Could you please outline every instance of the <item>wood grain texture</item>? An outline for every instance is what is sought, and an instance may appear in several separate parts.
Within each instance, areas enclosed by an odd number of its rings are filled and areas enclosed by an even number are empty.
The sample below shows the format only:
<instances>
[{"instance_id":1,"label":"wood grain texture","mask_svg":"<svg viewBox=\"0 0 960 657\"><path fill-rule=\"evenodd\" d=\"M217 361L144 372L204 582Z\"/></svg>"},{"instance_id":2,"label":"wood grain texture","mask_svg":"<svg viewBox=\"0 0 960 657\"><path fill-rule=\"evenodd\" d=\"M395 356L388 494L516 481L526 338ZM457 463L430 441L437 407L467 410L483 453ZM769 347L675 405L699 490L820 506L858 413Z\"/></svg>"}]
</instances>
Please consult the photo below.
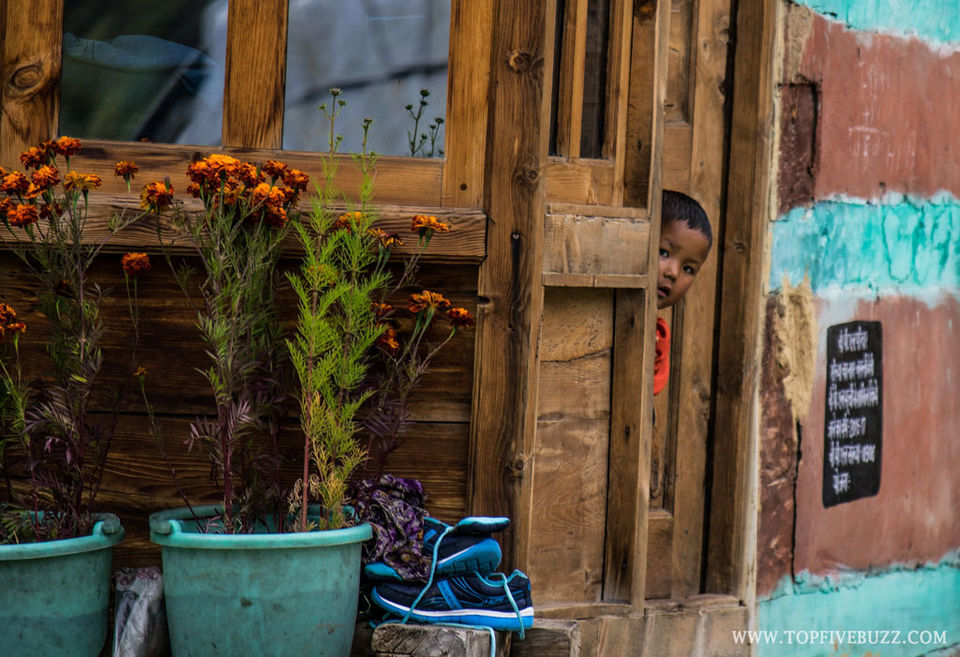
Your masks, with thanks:
<instances>
[{"instance_id":1,"label":"wood grain texture","mask_svg":"<svg viewBox=\"0 0 960 657\"><path fill-rule=\"evenodd\" d=\"M549 203L562 203L611 206L614 170L612 162L600 160L579 160L575 162L568 162L559 158L551 158L546 169L546 198Z\"/></svg>"},{"instance_id":2,"label":"wood grain texture","mask_svg":"<svg viewBox=\"0 0 960 657\"><path fill-rule=\"evenodd\" d=\"M557 119L556 154L573 159L579 158L580 153L583 113L584 73L587 32L587 16L588 0L571 0L566 3L562 29L562 42L559 46L561 54L560 60L559 85L557 96Z\"/></svg>"},{"instance_id":3,"label":"wood grain texture","mask_svg":"<svg viewBox=\"0 0 960 657\"><path fill-rule=\"evenodd\" d=\"M547 214L544 223L544 246L543 265L544 273L556 273L586 275L626 275L639 276L647 274L650 221L585 216Z\"/></svg>"},{"instance_id":4,"label":"wood grain texture","mask_svg":"<svg viewBox=\"0 0 960 657\"><path fill-rule=\"evenodd\" d=\"M603 544L610 415L611 352L613 333L613 294L611 290L587 290L547 289L545 293L540 348L540 384L537 405L537 430L534 458L532 503L537 512L532 517L529 574L539 600L554 602L597 602L601 599L604 550Z\"/></svg>"},{"instance_id":5,"label":"wood grain texture","mask_svg":"<svg viewBox=\"0 0 960 657\"><path fill-rule=\"evenodd\" d=\"M631 79L638 74L632 70L632 56L634 0L611 0L610 15L607 85L606 113L604 146L603 151L605 158L612 160L614 164L613 185L611 200L613 205L630 205L625 203L624 188L627 156L626 147L627 139L628 107ZM654 66L644 73L650 77L658 75ZM664 62L662 75L665 75L666 63Z\"/></svg>"},{"instance_id":6,"label":"wood grain texture","mask_svg":"<svg viewBox=\"0 0 960 657\"><path fill-rule=\"evenodd\" d=\"M718 377L714 432L713 473L706 580L707 592L726 593L745 599L749 595L755 537L751 528L756 512L750 487L756 467L757 395L764 275L763 264L772 138L775 35L780 3L775 0L748 0L739 4L736 17L738 39L734 65L732 121L730 131L730 155L726 165L732 173L727 188L723 244L718 349Z\"/></svg>"},{"instance_id":7,"label":"wood grain texture","mask_svg":"<svg viewBox=\"0 0 960 657\"><path fill-rule=\"evenodd\" d=\"M542 240L553 60L555 3L521 3L504 0L497 2L493 34L492 134L485 185L489 192L487 258L480 268L476 358L471 433L469 507L472 513L511 516L514 529L505 550L505 564L523 569L529 561L529 550L532 482L530 472L536 426L536 405L538 384L537 345L542 304Z\"/></svg>"},{"instance_id":8,"label":"wood grain texture","mask_svg":"<svg viewBox=\"0 0 960 657\"><path fill-rule=\"evenodd\" d=\"M226 52L222 144L229 147L280 148L282 144L288 5L287 0L264 2L260 0L232 0L228 6L228 28Z\"/></svg>"},{"instance_id":9,"label":"wood grain texture","mask_svg":"<svg viewBox=\"0 0 960 657\"><path fill-rule=\"evenodd\" d=\"M633 44L630 56L630 74L628 92L628 115L626 125L626 150L624 154L624 203L631 206L649 207L649 184L652 164L653 144L652 133L657 116L655 99L656 81L656 45L657 15L646 3L643 9L631 13Z\"/></svg>"},{"instance_id":10,"label":"wood grain texture","mask_svg":"<svg viewBox=\"0 0 960 657\"><path fill-rule=\"evenodd\" d=\"M691 118L690 108L692 104L693 88L693 62L696 40L693 36L694 14L698 3L693 0L672 0L670 28L668 74L665 103L665 117L667 122L689 122Z\"/></svg>"},{"instance_id":11,"label":"wood grain texture","mask_svg":"<svg viewBox=\"0 0 960 657\"><path fill-rule=\"evenodd\" d=\"M19 166L19 154L29 147L56 135L59 104L58 84L61 68L63 0L39 0L26 4L11 0L0 4L0 40L2 61L0 69L0 166L10 168Z\"/></svg>"},{"instance_id":12,"label":"wood grain texture","mask_svg":"<svg viewBox=\"0 0 960 657\"><path fill-rule=\"evenodd\" d=\"M459 207L479 207L484 199L483 175L486 152L491 46L490 36L493 20L494 0L453 0L451 8L450 48L443 171L442 205Z\"/></svg>"},{"instance_id":13,"label":"wood grain texture","mask_svg":"<svg viewBox=\"0 0 960 657\"><path fill-rule=\"evenodd\" d=\"M668 503L674 514L673 573L672 598L685 598L700 592L704 524L706 505L704 497L714 373L713 365L719 237L724 231L722 209L725 123L724 112L725 95L723 81L726 77L730 13L730 0L701 0L696 7L690 44L694 92L691 102L692 130L690 152L689 193L701 203L711 221L715 238L713 252L698 273L697 281L685 297L674 333L680 361L672 368L670 399L675 409L673 451L674 485Z\"/></svg>"}]
</instances>

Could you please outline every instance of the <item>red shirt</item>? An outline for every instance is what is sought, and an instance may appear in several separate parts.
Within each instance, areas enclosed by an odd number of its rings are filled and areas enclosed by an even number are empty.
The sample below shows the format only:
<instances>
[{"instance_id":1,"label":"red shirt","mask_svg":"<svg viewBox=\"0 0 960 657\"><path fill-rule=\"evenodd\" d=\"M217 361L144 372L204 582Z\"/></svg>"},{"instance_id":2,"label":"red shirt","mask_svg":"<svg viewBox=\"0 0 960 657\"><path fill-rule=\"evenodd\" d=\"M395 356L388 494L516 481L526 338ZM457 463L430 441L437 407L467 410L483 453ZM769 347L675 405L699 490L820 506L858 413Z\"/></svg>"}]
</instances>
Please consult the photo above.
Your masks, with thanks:
<instances>
[{"instance_id":1,"label":"red shirt","mask_svg":"<svg viewBox=\"0 0 960 657\"><path fill-rule=\"evenodd\" d=\"M654 395L659 394L666 386L669 376L669 366L670 332L667 323L664 319L658 318L656 324L656 339L654 369Z\"/></svg>"}]
</instances>

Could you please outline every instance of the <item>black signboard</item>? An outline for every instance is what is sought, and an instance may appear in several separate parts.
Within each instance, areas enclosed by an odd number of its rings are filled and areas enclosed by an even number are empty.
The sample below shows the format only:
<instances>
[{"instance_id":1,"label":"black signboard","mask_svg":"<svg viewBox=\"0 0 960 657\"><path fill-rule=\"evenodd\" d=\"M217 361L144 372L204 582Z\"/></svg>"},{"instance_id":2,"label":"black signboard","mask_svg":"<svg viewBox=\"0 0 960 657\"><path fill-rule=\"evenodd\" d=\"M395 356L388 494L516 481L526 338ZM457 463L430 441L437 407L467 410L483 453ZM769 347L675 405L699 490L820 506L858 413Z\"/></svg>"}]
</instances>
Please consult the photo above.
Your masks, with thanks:
<instances>
[{"instance_id":1,"label":"black signboard","mask_svg":"<svg viewBox=\"0 0 960 657\"><path fill-rule=\"evenodd\" d=\"M824 506L828 507L877 494L880 487L882 439L882 342L881 322L872 321L855 321L829 327L827 331L826 388L823 479L822 496Z\"/></svg>"}]
</instances>

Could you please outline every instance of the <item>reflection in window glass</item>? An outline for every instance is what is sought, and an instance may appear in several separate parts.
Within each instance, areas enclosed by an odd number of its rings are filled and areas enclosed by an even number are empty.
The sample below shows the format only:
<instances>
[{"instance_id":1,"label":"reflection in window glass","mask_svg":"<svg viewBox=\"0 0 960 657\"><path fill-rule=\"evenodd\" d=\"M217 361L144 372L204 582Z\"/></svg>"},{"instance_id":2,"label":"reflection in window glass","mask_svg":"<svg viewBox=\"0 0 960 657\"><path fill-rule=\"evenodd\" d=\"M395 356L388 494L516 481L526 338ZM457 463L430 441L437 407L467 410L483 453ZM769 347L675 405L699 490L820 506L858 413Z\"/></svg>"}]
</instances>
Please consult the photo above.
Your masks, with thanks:
<instances>
[{"instance_id":1,"label":"reflection in window glass","mask_svg":"<svg viewBox=\"0 0 960 657\"><path fill-rule=\"evenodd\" d=\"M367 149L389 155L411 155L410 134L415 123L405 108L409 104L413 113L419 111L421 99L425 101L413 146L419 156L441 156L446 99L450 17L450 0L290 0L288 35L283 148L297 150L326 151L328 147L328 125L317 107L322 103L330 104L329 90L334 86L342 90L341 98L347 103L337 121L337 132L344 136L340 152L360 151L362 138L361 124L364 118L373 118ZM421 90L429 90L429 96L422 98Z\"/></svg>"},{"instance_id":2,"label":"reflection in window glass","mask_svg":"<svg viewBox=\"0 0 960 657\"><path fill-rule=\"evenodd\" d=\"M59 133L84 138L215 145L220 143L221 131L227 12L227 0L123 0L87 0L64 2L62 86Z\"/></svg>"}]
</instances>

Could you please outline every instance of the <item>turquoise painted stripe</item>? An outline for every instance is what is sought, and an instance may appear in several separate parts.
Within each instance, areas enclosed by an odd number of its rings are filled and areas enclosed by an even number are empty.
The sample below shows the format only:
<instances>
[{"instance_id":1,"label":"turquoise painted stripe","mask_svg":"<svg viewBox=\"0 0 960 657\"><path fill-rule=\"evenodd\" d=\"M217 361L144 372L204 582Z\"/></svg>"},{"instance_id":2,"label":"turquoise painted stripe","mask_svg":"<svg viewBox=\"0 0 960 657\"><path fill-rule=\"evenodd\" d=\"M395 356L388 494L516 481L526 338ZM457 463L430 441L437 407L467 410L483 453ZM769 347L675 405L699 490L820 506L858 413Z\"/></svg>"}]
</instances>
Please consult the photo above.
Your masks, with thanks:
<instances>
[{"instance_id":1,"label":"turquoise painted stripe","mask_svg":"<svg viewBox=\"0 0 960 657\"><path fill-rule=\"evenodd\" d=\"M960 570L954 557L936 565L895 569L879 574L845 575L841 581L811 577L802 572L795 584L786 577L772 598L757 602L757 627L768 634L757 637L758 657L836 657L845 653L852 657L860 657L868 653L885 657L913 657L932 653L947 646L960 644ZM909 645L908 640L938 639L943 636L908 634L912 631L945 633L946 642ZM821 631L847 632L854 631L853 635L823 635ZM860 631L874 633L859 636ZM903 643L893 644L894 637Z\"/></svg>"},{"instance_id":2,"label":"turquoise painted stripe","mask_svg":"<svg viewBox=\"0 0 960 657\"><path fill-rule=\"evenodd\" d=\"M770 289L778 290L785 275L792 285L799 285L807 275L815 293L832 289L873 294L899 294L922 293L933 288L960 288L960 201L945 194L937 198L924 200L904 199L897 203L873 204L859 202L831 201L817 203L811 208L794 208L773 224L770 276Z\"/></svg>"},{"instance_id":3,"label":"turquoise painted stripe","mask_svg":"<svg viewBox=\"0 0 960 657\"><path fill-rule=\"evenodd\" d=\"M795 0L800 4L806 5L819 13L839 21L854 29L916 36L924 39L942 43L960 42L960 5L954 0Z\"/></svg>"}]
</instances>

